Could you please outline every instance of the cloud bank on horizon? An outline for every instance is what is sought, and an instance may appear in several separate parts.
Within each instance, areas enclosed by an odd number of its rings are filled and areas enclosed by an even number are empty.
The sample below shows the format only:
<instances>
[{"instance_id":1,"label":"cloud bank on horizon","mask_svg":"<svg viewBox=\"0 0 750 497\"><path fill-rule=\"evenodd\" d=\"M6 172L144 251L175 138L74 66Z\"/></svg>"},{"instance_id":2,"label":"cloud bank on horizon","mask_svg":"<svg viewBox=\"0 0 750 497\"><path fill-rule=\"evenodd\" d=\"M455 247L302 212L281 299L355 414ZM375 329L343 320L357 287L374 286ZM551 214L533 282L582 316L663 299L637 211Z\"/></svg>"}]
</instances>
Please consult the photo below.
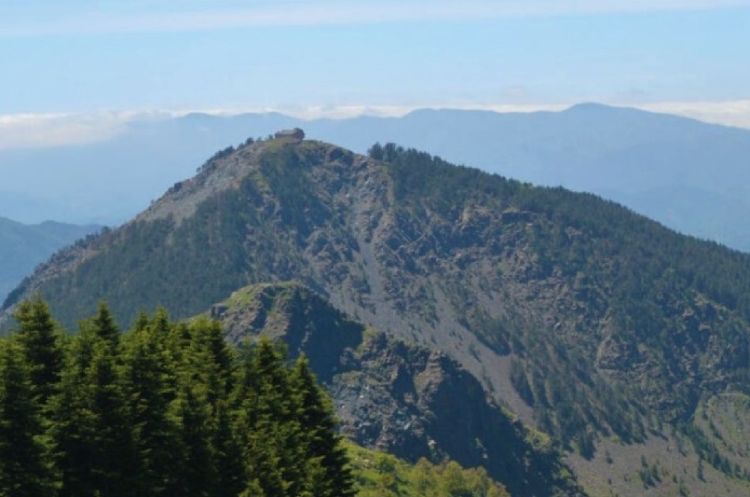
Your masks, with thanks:
<instances>
[{"instance_id":1,"label":"cloud bank on horizon","mask_svg":"<svg viewBox=\"0 0 750 497\"><path fill-rule=\"evenodd\" d=\"M376 107L363 105L335 107L321 106L280 109L261 108L251 109L199 109L175 111L149 111L99 112L87 114L32 114L0 115L0 150L7 150L89 144L106 140L123 131L128 124L136 121L168 119L183 116L194 112L220 116L230 116L245 113L259 113L276 112L302 119L345 119L363 116L384 117L400 117L421 108L476 110L504 113L513 112L560 111L571 106L558 104L542 105L522 105L488 104L464 106L436 105L421 107L393 106ZM750 129L750 99L730 102L657 102L632 107L654 112L678 115L716 124Z\"/></svg>"},{"instance_id":2,"label":"cloud bank on horizon","mask_svg":"<svg viewBox=\"0 0 750 497\"><path fill-rule=\"evenodd\" d=\"M37 0L33 2L0 2L0 149L76 144L106 139L135 118L178 115L187 111L228 113L276 111L302 118L349 117L363 114L397 116L418 108L453 108L510 111L559 110L579 102L593 101L681 115L721 124L750 128L750 64L745 63L750 39L750 0L467 0L463 3L444 0L180 0L136 0L93 3L86 0Z\"/></svg>"}]
</instances>

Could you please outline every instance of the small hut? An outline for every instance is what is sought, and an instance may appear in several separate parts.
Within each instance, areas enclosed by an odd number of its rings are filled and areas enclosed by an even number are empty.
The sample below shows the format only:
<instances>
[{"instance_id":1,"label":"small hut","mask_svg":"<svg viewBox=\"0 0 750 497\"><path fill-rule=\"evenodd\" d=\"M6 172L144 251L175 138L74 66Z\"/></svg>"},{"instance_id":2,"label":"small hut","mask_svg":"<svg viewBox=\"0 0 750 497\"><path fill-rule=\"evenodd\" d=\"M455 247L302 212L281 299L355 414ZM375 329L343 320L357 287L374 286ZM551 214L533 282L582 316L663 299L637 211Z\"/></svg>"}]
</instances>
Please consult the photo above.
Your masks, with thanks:
<instances>
[{"instance_id":1,"label":"small hut","mask_svg":"<svg viewBox=\"0 0 750 497\"><path fill-rule=\"evenodd\" d=\"M303 130L299 128L295 128L291 129L281 130L275 133L275 139L291 139L297 141L301 141L305 138L305 134Z\"/></svg>"}]
</instances>

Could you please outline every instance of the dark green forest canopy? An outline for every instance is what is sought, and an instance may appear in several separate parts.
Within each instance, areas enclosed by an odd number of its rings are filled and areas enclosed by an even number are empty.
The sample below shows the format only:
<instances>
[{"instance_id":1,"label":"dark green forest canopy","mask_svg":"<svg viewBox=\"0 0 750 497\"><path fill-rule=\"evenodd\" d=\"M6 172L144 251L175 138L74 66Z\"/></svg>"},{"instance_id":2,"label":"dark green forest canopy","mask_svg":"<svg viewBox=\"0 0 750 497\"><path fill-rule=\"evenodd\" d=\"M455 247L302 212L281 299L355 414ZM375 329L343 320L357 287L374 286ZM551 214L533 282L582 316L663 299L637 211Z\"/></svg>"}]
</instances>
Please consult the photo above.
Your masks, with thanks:
<instances>
[{"instance_id":1,"label":"dark green forest canopy","mask_svg":"<svg viewBox=\"0 0 750 497\"><path fill-rule=\"evenodd\" d=\"M154 496L281 497L315 496L342 497L354 496L355 489L346 452L338 435L330 401L317 383L303 357L288 365L283 350L266 340L235 350L226 344L219 324L202 318L188 324L172 322L162 309L150 317L141 314L133 329L121 335L107 307L101 304L96 315L82 322L76 336L63 335L53 321L43 301L37 300L21 304L17 313L19 327L11 337L0 340L0 497Z\"/></svg>"},{"instance_id":2,"label":"dark green forest canopy","mask_svg":"<svg viewBox=\"0 0 750 497\"><path fill-rule=\"evenodd\" d=\"M512 227L501 219L518 219L525 224L526 238L536 258L533 280L567 281L576 293L578 307L570 316L609 322L616 331L615 341L624 348L647 350L661 370L642 385L621 384L614 389L601 379L591 358L602 344L595 326L578 326L570 340L558 339L524 323L496 323L479 320L472 325L486 342L503 353L511 349L520 360L513 362L511 381L525 402L535 407L535 416L540 426L590 457L594 450L593 433L614 433L624 440L637 441L645 437L643 396L653 396L664 420L682 425L691 418L702 391L694 384L680 382L691 375L715 392L726 388L750 391L750 255L709 242L678 234L617 204L589 194L572 192L561 188L537 187L451 164L423 152L388 144L374 148L370 153L383 159L393 180L397 208L405 222L423 226L426 219L435 219L434 212L447 224L459 224L467 206L480 206L500 218L498 232ZM509 247L495 247L492 239L466 241L459 239L456 243L481 243L501 252ZM460 302L470 315L474 304L470 297ZM621 359L637 363L641 358L623 353ZM483 328L500 332L482 335ZM450 247L438 247L449 254Z\"/></svg>"},{"instance_id":3,"label":"dark green forest canopy","mask_svg":"<svg viewBox=\"0 0 750 497\"><path fill-rule=\"evenodd\" d=\"M394 181L396 196L404 208L428 205L456 220L467 203L479 202L499 212L511 208L543 215L547 223L536 227L539 253L552 265L558 266L568 273L583 271L591 278L610 276L602 274L607 257L621 259L615 280L611 282L626 306L671 290L685 292L691 289L704 292L722 304L739 311L745 319L750 319L750 255L710 242L679 234L618 204L587 193L572 192L563 188L538 187L490 174L468 167L456 166L429 154L387 143L384 157ZM574 240L565 232L570 228L581 230L588 236L583 240Z\"/></svg>"},{"instance_id":4,"label":"dark green forest canopy","mask_svg":"<svg viewBox=\"0 0 750 497\"><path fill-rule=\"evenodd\" d=\"M96 314L82 322L76 335L67 335L53 319L44 300L23 301L16 313L18 325L10 337L0 339L0 497L138 497L142 496L249 497L277 496L302 497L428 497L509 497L504 487L490 479L484 469L467 470L448 460L436 466L423 459L413 466L386 454L359 447L338 437L331 402L318 384L303 355L290 364L281 344L262 339L235 349L226 344L219 324L201 317L185 323L171 321L163 309L150 316L141 313L131 330L121 333L107 306L101 303Z\"/></svg>"}]
</instances>

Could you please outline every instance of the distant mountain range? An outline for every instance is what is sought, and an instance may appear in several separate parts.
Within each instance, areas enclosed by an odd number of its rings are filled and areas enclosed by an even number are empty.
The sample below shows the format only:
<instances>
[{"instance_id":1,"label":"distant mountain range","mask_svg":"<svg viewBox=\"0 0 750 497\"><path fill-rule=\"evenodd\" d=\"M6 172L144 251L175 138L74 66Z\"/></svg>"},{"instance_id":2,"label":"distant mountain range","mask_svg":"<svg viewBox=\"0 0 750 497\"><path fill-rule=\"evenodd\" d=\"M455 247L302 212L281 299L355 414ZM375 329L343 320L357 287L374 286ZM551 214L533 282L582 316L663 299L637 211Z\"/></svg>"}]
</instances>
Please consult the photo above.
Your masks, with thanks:
<instances>
[{"instance_id":1,"label":"distant mountain range","mask_svg":"<svg viewBox=\"0 0 750 497\"><path fill-rule=\"evenodd\" d=\"M31 273L37 265L47 260L53 253L77 240L97 231L101 228L93 225L79 226L49 221L34 225L26 225L4 218L0 218L0 298L3 298L15 287L20 283L23 278Z\"/></svg>"},{"instance_id":2,"label":"distant mountain range","mask_svg":"<svg viewBox=\"0 0 750 497\"><path fill-rule=\"evenodd\" d=\"M70 327L92 312L100 299L108 300L123 326L133 322L140 310L163 305L178 319L206 312L222 320L232 341L259 333L284 338L293 350L308 352L333 394L347 433L366 445L387 448L406 458L449 456L466 465L481 464L518 496L573 495L561 488L580 485L591 497L679 495L729 497L750 494L750 459L747 420L750 415L750 255L681 235L627 209L593 195L531 185L448 163L425 153L386 145L365 157L335 145L287 136L254 142L215 155L194 177L178 182L130 222L55 254L5 300L0 325L7 327L14 304L40 291L62 323ZM515 463L524 458L525 474Z\"/></svg>"},{"instance_id":3,"label":"distant mountain range","mask_svg":"<svg viewBox=\"0 0 750 497\"><path fill-rule=\"evenodd\" d=\"M562 186L575 190L593 192L618 202L681 232L720 242L737 249L750 250L750 230L745 221L750 215L750 130L707 124L687 118L595 104L582 104L560 112L512 113L448 110L419 110L399 118L358 117L353 119L304 121L279 114L248 114L229 117L191 114L180 118L131 122L120 134L104 142L66 147L0 151L0 173L4 180L0 197L0 215L31 223L51 217L77 223L119 224L131 217L178 179L192 175L196 165L218 150L286 127L301 126L310 137L337 143L362 154L375 142L393 142L437 154L447 159L539 185ZM28 196L29 185L33 185L34 197Z\"/></svg>"}]
</instances>

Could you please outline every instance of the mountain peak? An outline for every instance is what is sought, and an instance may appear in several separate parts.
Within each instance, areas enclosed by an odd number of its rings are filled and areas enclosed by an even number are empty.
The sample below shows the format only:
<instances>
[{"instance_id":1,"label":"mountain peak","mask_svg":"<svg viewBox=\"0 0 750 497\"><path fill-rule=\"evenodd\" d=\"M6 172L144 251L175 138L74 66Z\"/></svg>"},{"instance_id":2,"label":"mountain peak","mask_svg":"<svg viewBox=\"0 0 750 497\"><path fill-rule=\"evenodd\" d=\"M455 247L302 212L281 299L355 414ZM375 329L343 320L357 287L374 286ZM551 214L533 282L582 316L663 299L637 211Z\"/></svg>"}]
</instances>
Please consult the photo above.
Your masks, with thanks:
<instances>
[{"instance_id":1,"label":"mountain peak","mask_svg":"<svg viewBox=\"0 0 750 497\"><path fill-rule=\"evenodd\" d=\"M582 113L586 112L591 113L596 112L600 113L605 112L610 112L618 110L623 110L626 108L617 107L609 105L596 102L582 102L577 104L573 105L564 111L568 113ZM633 109L628 109L629 110L635 110Z\"/></svg>"},{"instance_id":2,"label":"mountain peak","mask_svg":"<svg viewBox=\"0 0 750 497\"><path fill-rule=\"evenodd\" d=\"M254 175L259 182L256 186L263 189L266 182L260 179L269 168L279 167L286 169L302 161L289 159L293 157L315 156L323 160L334 159L338 155L353 155L349 152L345 153L337 147L321 142L305 139L304 131L298 128L279 131L265 139L254 140L250 138L238 147L228 147L216 153L198 168L196 175L189 179L175 183L166 193L135 219L139 221L171 218L178 223L193 214L198 206L207 199L229 189L238 188L247 177Z\"/></svg>"},{"instance_id":3,"label":"mountain peak","mask_svg":"<svg viewBox=\"0 0 750 497\"><path fill-rule=\"evenodd\" d=\"M195 177L174 187L138 219L48 263L15 292L6 307L39 290L63 323L70 324L93 312L99 299L107 299L122 323L129 323L139 310L161 304L178 318L199 314L246 285L272 282L252 295L261 298L258 312L240 313L249 322L277 323L279 332L305 342L314 338L305 327L308 303L335 322L353 319L399 340L444 354L472 374L494 400L507 406L523 420L545 430L571 451L578 448L585 457L600 457L596 446L614 438L636 445L657 432L669 439L682 420L696 419L700 404L731 391L746 391L750 326L750 257L680 235L615 204L591 195L536 187L451 164L428 154L396 147L380 162L327 143L281 136L222 151L203 166ZM274 282L297 280L331 304L328 310L295 285L286 288ZM418 390L446 411L456 403L443 402L438 383L435 390ZM377 371L381 357L398 352L387 347L364 359ZM292 311L299 329L290 321L269 319L277 310ZM633 470L615 461L609 470L621 480ZM401 393L400 368L392 368L394 387ZM321 350L336 350L320 333ZM612 454L624 449L609 445ZM686 468L688 455L678 463Z\"/></svg>"}]
</instances>

